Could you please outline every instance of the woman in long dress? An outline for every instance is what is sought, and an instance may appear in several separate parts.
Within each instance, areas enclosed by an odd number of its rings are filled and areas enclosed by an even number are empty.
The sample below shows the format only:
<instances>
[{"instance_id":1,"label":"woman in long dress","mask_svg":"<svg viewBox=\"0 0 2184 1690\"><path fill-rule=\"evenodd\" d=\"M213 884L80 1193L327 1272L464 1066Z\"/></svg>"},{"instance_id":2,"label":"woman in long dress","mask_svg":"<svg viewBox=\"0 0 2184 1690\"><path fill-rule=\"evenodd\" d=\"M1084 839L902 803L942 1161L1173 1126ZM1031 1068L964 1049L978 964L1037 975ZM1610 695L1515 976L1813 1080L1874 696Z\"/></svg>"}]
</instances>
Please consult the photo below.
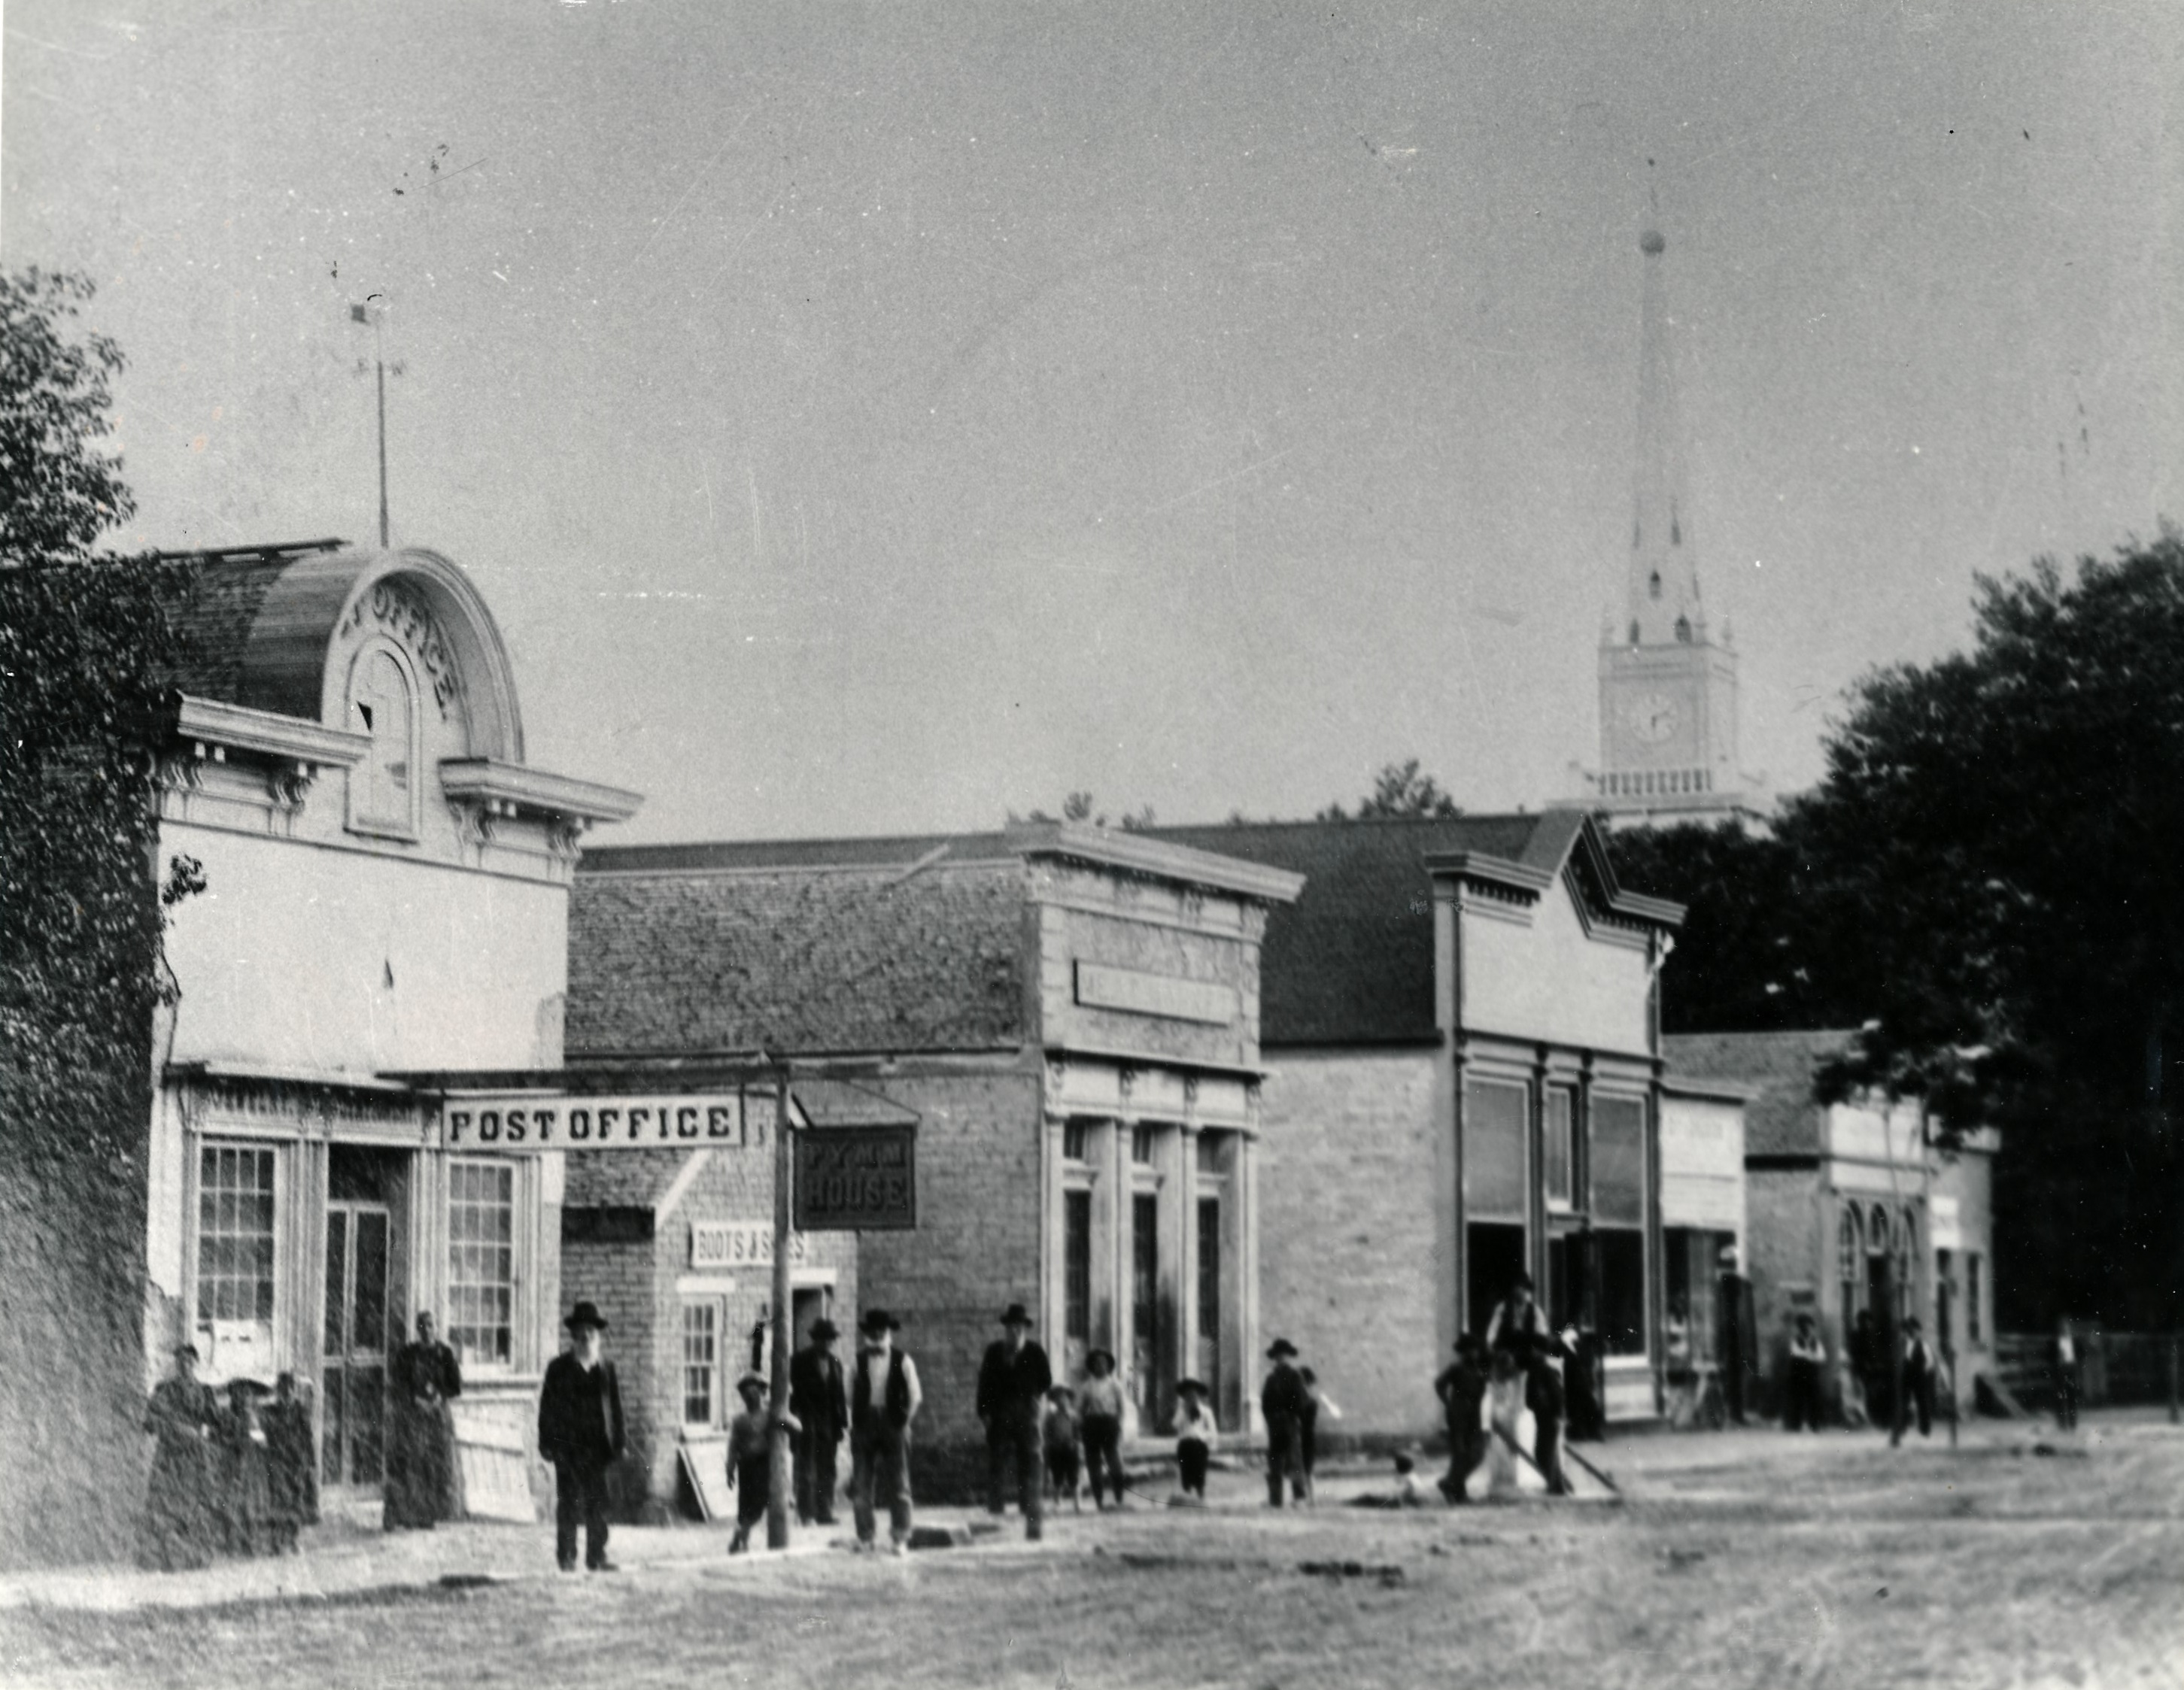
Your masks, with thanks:
<instances>
[{"instance_id":1,"label":"woman in long dress","mask_svg":"<svg viewBox=\"0 0 2184 1690\"><path fill-rule=\"evenodd\" d=\"M225 1548L229 1554L244 1559L270 1553L273 1547L271 1495L267 1459L267 1437L259 1416L259 1400L265 1388L255 1381L238 1379L229 1381L229 1404L219 1427L220 1509Z\"/></svg>"},{"instance_id":2,"label":"woman in long dress","mask_svg":"<svg viewBox=\"0 0 2184 1690\"><path fill-rule=\"evenodd\" d=\"M1512 1350L1505 1348L1494 1351L1489 1394L1489 1416L1492 1431L1488 1447L1489 1498L1514 1498L1519 1493L1518 1456L1520 1417L1524 1410L1525 1376Z\"/></svg>"},{"instance_id":3,"label":"woman in long dress","mask_svg":"<svg viewBox=\"0 0 2184 1690\"><path fill-rule=\"evenodd\" d=\"M211 1562L217 1534L213 1501L214 1436L220 1415L210 1389L196 1380L197 1349L187 1344L176 1350L175 1373L154 1388L144 1428L157 1438L148 1487L139 1559L143 1565L170 1570L203 1567Z\"/></svg>"},{"instance_id":4,"label":"woman in long dress","mask_svg":"<svg viewBox=\"0 0 2184 1690\"><path fill-rule=\"evenodd\" d=\"M462 1394L460 1369L451 1348L437 1339L434 1319L429 1313L420 1313L416 1321L417 1339L398 1351L392 1371L392 1405L384 1491L385 1529L427 1529L459 1514L453 1416L448 1403Z\"/></svg>"}]
</instances>

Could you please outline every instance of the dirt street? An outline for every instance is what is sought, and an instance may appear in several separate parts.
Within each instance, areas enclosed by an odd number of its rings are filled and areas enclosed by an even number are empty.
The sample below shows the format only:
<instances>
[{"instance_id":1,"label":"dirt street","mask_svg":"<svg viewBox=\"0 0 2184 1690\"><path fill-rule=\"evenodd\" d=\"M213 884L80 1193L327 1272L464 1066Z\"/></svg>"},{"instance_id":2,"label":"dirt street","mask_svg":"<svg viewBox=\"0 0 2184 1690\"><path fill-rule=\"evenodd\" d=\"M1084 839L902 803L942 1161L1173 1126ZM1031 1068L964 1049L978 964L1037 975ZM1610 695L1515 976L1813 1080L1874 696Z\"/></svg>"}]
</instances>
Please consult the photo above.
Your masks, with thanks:
<instances>
[{"instance_id":1,"label":"dirt street","mask_svg":"<svg viewBox=\"0 0 2184 1690\"><path fill-rule=\"evenodd\" d=\"M1212 1509L1060 1517L1044 1547L1022 1546L1013 1530L984 1547L887 1559L829 1554L768 1560L710 1555L597 1578L529 1578L484 1588L118 1615L25 1610L0 1614L0 1676L42 1685L471 1685L1301 1686L2184 1686L2184 1431L2116 1420L2036 1452L2036 1432L1984 1430L1953 1454L1942 1437L1892 1453L1874 1435L1658 1437L1585 1450L1615 1472L1627 1498L1395 1513L1351 1506L1345 1497L1385 1487L1379 1475L1334 1479L1314 1511L1276 1515L1255 1505L1250 1475L1222 1476Z\"/></svg>"}]
</instances>

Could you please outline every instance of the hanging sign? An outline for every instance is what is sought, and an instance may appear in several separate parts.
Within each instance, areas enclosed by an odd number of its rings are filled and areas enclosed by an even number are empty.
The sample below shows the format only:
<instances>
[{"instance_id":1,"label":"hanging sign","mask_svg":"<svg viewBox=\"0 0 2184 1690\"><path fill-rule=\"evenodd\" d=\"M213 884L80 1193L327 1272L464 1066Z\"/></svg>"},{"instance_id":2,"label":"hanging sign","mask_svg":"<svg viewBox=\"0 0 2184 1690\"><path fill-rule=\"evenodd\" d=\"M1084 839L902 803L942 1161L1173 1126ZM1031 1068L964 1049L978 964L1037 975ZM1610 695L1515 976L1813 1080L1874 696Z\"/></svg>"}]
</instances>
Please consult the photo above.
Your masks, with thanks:
<instances>
[{"instance_id":1,"label":"hanging sign","mask_svg":"<svg viewBox=\"0 0 2184 1690\"><path fill-rule=\"evenodd\" d=\"M915 1127L908 1124L809 1129L794 1133L794 1226L796 1231L916 1230Z\"/></svg>"}]
</instances>

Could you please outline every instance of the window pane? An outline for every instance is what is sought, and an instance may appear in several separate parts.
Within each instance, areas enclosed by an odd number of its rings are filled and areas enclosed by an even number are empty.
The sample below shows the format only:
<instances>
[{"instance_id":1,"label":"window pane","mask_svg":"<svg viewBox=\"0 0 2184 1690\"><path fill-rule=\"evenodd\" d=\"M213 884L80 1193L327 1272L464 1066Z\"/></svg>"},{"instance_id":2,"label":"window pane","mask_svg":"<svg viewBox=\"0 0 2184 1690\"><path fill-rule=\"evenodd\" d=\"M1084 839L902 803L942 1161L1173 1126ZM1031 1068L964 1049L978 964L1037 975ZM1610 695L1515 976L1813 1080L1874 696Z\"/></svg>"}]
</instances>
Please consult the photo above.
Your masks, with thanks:
<instances>
[{"instance_id":1,"label":"window pane","mask_svg":"<svg viewBox=\"0 0 2184 1690\"><path fill-rule=\"evenodd\" d=\"M1089 1343L1089 1326L1091 1228L1091 1193L1073 1190L1064 1194L1065 1337Z\"/></svg>"},{"instance_id":2,"label":"window pane","mask_svg":"<svg viewBox=\"0 0 2184 1690\"><path fill-rule=\"evenodd\" d=\"M1572 1143L1575 1094L1568 1087L1554 1087L1547 1090L1546 1115L1543 1124L1543 1180L1546 1195L1552 1201L1568 1204L1572 1199Z\"/></svg>"},{"instance_id":3,"label":"window pane","mask_svg":"<svg viewBox=\"0 0 2184 1690\"><path fill-rule=\"evenodd\" d=\"M1646 1293L1643 1232L1633 1230L1602 1228L1594 1234L1599 1258L1602 1342L1609 1355L1641 1355L1646 1353L1645 1326Z\"/></svg>"},{"instance_id":4,"label":"window pane","mask_svg":"<svg viewBox=\"0 0 2184 1690\"><path fill-rule=\"evenodd\" d=\"M1641 1099L1596 1094L1591 1104L1591 1204L1596 1220L1641 1223L1645 1219L1645 1104Z\"/></svg>"},{"instance_id":5,"label":"window pane","mask_svg":"<svg viewBox=\"0 0 2184 1690\"><path fill-rule=\"evenodd\" d=\"M504 1164L456 1161L449 1168L449 1338L470 1354L499 1363L512 1359L514 1252L513 1248L513 1170Z\"/></svg>"},{"instance_id":6,"label":"window pane","mask_svg":"<svg viewBox=\"0 0 2184 1690\"><path fill-rule=\"evenodd\" d=\"M1465 1087L1462 1141L1463 1159L1462 1180L1466 1213L1471 1218L1498 1217L1521 1220L1526 1215L1524 1132L1527 1117L1527 1091L1520 1085L1474 1080Z\"/></svg>"}]
</instances>

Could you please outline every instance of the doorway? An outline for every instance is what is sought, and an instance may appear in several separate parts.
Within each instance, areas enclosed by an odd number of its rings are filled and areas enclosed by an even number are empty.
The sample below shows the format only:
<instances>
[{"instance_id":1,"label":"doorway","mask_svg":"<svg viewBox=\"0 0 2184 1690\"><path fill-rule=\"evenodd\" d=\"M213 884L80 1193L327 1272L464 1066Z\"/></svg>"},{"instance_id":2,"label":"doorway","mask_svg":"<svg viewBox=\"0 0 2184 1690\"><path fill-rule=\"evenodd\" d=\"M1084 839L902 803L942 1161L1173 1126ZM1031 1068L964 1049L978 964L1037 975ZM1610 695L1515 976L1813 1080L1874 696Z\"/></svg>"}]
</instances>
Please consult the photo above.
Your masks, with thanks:
<instances>
[{"instance_id":1,"label":"doorway","mask_svg":"<svg viewBox=\"0 0 2184 1690\"><path fill-rule=\"evenodd\" d=\"M1510 1293L1518 1276L1526 1270L1527 1231L1522 1225L1473 1222L1467 1226L1468 1242L1466 1272L1470 1331L1483 1337L1496 1306Z\"/></svg>"},{"instance_id":2,"label":"doorway","mask_svg":"<svg viewBox=\"0 0 2184 1690\"><path fill-rule=\"evenodd\" d=\"M347 1201L329 1203L326 1215L326 1302L322 1351L324 1409L321 1477L328 1486L377 1485L383 1477L387 1365L390 1213L384 1204Z\"/></svg>"}]
</instances>

